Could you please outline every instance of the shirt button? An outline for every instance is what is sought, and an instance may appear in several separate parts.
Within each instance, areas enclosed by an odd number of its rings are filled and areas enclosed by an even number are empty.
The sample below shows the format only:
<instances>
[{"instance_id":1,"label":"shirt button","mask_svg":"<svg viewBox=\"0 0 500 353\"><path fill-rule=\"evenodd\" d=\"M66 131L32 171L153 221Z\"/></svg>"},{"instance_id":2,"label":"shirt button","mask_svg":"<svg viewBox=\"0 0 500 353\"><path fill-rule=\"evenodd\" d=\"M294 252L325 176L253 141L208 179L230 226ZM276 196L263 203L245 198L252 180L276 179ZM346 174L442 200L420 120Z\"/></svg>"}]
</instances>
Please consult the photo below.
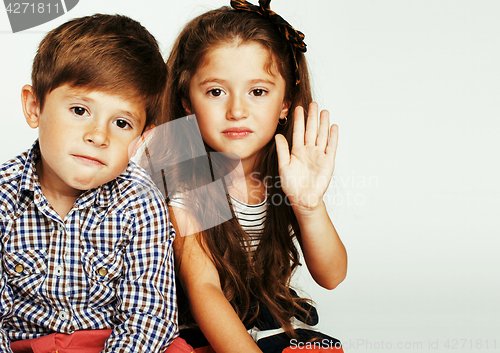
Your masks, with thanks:
<instances>
[{"instance_id":1,"label":"shirt button","mask_svg":"<svg viewBox=\"0 0 500 353\"><path fill-rule=\"evenodd\" d=\"M59 265L57 267L56 265L55 272L57 276L61 276L63 273L63 267Z\"/></svg>"},{"instance_id":2,"label":"shirt button","mask_svg":"<svg viewBox=\"0 0 500 353\"><path fill-rule=\"evenodd\" d=\"M59 318L64 321L68 319L69 316L67 312L66 311L63 311L59 312Z\"/></svg>"},{"instance_id":3,"label":"shirt button","mask_svg":"<svg viewBox=\"0 0 500 353\"><path fill-rule=\"evenodd\" d=\"M58 230L62 232L63 230L64 232L64 226L63 225L59 223L58 226Z\"/></svg>"},{"instance_id":4,"label":"shirt button","mask_svg":"<svg viewBox=\"0 0 500 353\"><path fill-rule=\"evenodd\" d=\"M14 269L16 273L22 273L24 271L24 267L22 265L18 264L19 265L16 265L15 269Z\"/></svg>"},{"instance_id":5,"label":"shirt button","mask_svg":"<svg viewBox=\"0 0 500 353\"><path fill-rule=\"evenodd\" d=\"M103 277L107 275L108 272L107 269L103 268L101 268L98 270L98 274Z\"/></svg>"}]
</instances>

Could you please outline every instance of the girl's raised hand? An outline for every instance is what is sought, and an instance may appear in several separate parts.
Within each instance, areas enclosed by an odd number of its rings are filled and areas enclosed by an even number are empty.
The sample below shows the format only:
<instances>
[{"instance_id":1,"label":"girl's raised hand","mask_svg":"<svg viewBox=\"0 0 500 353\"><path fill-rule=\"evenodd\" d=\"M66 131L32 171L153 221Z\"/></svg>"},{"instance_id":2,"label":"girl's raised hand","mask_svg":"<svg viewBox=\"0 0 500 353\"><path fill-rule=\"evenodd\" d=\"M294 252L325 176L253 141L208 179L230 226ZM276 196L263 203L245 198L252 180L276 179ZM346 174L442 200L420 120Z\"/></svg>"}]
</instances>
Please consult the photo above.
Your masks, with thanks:
<instances>
[{"instance_id":1,"label":"girl's raised hand","mask_svg":"<svg viewBox=\"0 0 500 353\"><path fill-rule=\"evenodd\" d=\"M329 112L325 110L321 111L319 129L318 128L318 104L313 102L309 107L307 126L304 132L304 111L302 107L296 107L294 115L293 146L290 154L287 141L283 135L279 134L275 136L281 185L295 211L312 211L321 205L323 196L330 182L334 168L338 137L338 125L333 125L329 129Z\"/></svg>"}]
</instances>

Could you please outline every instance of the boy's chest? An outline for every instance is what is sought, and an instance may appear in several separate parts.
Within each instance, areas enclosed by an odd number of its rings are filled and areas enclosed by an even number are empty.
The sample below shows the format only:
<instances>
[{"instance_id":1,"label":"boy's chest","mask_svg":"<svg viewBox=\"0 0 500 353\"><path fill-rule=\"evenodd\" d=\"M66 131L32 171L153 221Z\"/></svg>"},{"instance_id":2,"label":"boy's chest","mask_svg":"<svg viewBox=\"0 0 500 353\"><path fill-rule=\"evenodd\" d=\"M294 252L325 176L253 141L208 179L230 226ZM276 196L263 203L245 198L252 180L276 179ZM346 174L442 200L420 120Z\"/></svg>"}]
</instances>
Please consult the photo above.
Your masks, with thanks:
<instances>
[{"instance_id":1,"label":"boy's chest","mask_svg":"<svg viewBox=\"0 0 500 353\"><path fill-rule=\"evenodd\" d=\"M111 210L106 212L90 208L73 210L62 220L42 212L36 206L32 205L25 210L21 216L8 222L1 237L2 244L5 252L14 253L36 250L45 252L50 256L63 256L79 253L97 252L106 254L119 252L128 244L129 236L132 232L133 218L125 213Z\"/></svg>"},{"instance_id":2,"label":"boy's chest","mask_svg":"<svg viewBox=\"0 0 500 353\"><path fill-rule=\"evenodd\" d=\"M15 293L23 297L30 297L34 300L67 297L72 301L103 304L112 298L116 282L122 275L124 263L124 250L128 243L133 223L123 213L117 212L99 213L92 209L79 210L70 212L63 222L43 215L35 206L25 211L22 216L9 222L1 237L3 249L3 267L8 276L8 280ZM110 291L102 299L98 296Z\"/></svg>"}]
</instances>

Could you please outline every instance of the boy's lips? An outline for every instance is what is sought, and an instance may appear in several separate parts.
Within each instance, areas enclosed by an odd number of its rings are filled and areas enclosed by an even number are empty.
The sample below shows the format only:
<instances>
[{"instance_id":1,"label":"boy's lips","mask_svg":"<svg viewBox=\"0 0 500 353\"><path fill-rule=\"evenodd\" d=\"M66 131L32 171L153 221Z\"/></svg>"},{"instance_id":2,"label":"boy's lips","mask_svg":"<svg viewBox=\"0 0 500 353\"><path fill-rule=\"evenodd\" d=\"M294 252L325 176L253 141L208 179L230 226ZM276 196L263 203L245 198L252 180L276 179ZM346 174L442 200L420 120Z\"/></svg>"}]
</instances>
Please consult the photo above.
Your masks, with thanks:
<instances>
[{"instance_id":1,"label":"boy's lips","mask_svg":"<svg viewBox=\"0 0 500 353\"><path fill-rule=\"evenodd\" d=\"M226 137L233 139L240 139L245 138L254 132L250 129L246 127L232 127L234 128L229 128L222 131L223 135Z\"/></svg>"},{"instance_id":2,"label":"boy's lips","mask_svg":"<svg viewBox=\"0 0 500 353\"><path fill-rule=\"evenodd\" d=\"M83 155L71 155L74 157L78 160L84 163L94 165L105 165L103 162L98 159L94 157Z\"/></svg>"}]
</instances>

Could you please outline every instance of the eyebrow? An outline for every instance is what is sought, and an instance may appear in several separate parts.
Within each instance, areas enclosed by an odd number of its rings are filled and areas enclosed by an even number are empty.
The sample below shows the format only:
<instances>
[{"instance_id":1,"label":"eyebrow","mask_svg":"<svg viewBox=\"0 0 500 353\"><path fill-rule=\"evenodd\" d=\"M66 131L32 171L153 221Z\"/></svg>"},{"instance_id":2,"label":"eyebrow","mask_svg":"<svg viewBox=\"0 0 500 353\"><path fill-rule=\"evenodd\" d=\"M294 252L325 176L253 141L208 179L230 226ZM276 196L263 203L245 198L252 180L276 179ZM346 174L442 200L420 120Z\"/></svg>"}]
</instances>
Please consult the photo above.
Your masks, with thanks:
<instances>
[{"instance_id":1,"label":"eyebrow","mask_svg":"<svg viewBox=\"0 0 500 353\"><path fill-rule=\"evenodd\" d=\"M140 117L133 113L133 112L126 110L120 110L118 111L119 115L123 115L126 116L131 119L137 124L141 123L140 122ZM80 95L78 94L70 94L65 94L65 98L74 99L84 101L86 102L93 103L95 100L89 97Z\"/></svg>"},{"instance_id":2,"label":"eyebrow","mask_svg":"<svg viewBox=\"0 0 500 353\"><path fill-rule=\"evenodd\" d=\"M215 78L207 78L199 83L200 86L202 86L209 83L218 83L223 84L227 82L226 80ZM265 79L256 79L248 81L251 84L256 84L263 83L271 85L277 85L273 81Z\"/></svg>"},{"instance_id":3,"label":"eyebrow","mask_svg":"<svg viewBox=\"0 0 500 353\"><path fill-rule=\"evenodd\" d=\"M78 92L77 94L77 92L70 89L69 89L67 93L65 93L64 98L67 99L72 99L81 100L87 102L94 102L94 99L91 98Z\"/></svg>"},{"instance_id":4,"label":"eyebrow","mask_svg":"<svg viewBox=\"0 0 500 353\"><path fill-rule=\"evenodd\" d=\"M252 80L249 82L253 84L264 83L272 85L275 85L275 82L270 80L264 79L254 79L256 80Z\"/></svg>"},{"instance_id":5,"label":"eyebrow","mask_svg":"<svg viewBox=\"0 0 500 353\"><path fill-rule=\"evenodd\" d=\"M136 116L136 115L129 111L125 110L119 110L118 113L118 115L126 116L136 121L140 121L139 120Z\"/></svg>"},{"instance_id":6,"label":"eyebrow","mask_svg":"<svg viewBox=\"0 0 500 353\"><path fill-rule=\"evenodd\" d=\"M94 100L93 99L86 96L84 96L73 94L69 93L71 94L66 94L65 97L67 99L74 99L83 101L88 102L94 102Z\"/></svg>"},{"instance_id":7,"label":"eyebrow","mask_svg":"<svg viewBox=\"0 0 500 353\"><path fill-rule=\"evenodd\" d=\"M219 79L215 78L207 78L199 83L200 86L210 83L226 83L226 81L224 80Z\"/></svg>"}]
</instances>

